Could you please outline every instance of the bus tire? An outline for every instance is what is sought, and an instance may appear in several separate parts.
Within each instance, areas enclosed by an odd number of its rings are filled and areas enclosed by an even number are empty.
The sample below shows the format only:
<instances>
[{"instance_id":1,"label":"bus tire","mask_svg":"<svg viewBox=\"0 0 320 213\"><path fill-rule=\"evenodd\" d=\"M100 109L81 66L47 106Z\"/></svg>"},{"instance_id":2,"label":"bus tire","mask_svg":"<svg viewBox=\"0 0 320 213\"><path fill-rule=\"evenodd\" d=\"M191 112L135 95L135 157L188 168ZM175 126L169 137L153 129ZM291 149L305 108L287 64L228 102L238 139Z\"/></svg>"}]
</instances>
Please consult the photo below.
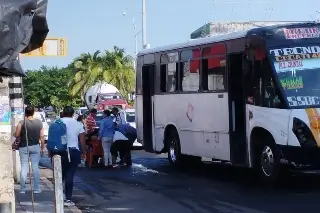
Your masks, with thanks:
<instances>
[{"instance_id":1,"label":"bus tire","mask_svg":"<svg viewBox=\"0 0 320 213\"><path fill-rule=\"evenodd\" d=\"M175 129L171 129L166 140L167 142L168 151L167 151L170 164L176 167L180 167L180 168L185 166L187 167L198 166L201 162L201 157L186 155L181 153L181 146L179 136L176 130Z\"/></svg>"},{"instance_id":2,"label":"bus tire","mask_svg":"<svg viewBox=\"0 0 320 213\"><path fill-rule=\"evenodd\" d=\"M261 180L265 183L269 185L271 184L272 185L276 183L280 175L280 155L276 147L276 145L274 140L270 135L269 137L265 137L261 138L261 144L256 147L255 160L256 169L259 175Z\"/></svg>"},{"instance_id":3,"label":"bus tire","mask_svg":"<svg viewBox=\"0 0 320 213\"><path fill-rule=\"evenodd\" d=\"M166 139L167 146L168 150L167 155L168 153L168 159L171 165L176 166L181 166L182 164L182 158L180 140L177 132L175 129L171 129Z\"/></svg>"}]
</instances>

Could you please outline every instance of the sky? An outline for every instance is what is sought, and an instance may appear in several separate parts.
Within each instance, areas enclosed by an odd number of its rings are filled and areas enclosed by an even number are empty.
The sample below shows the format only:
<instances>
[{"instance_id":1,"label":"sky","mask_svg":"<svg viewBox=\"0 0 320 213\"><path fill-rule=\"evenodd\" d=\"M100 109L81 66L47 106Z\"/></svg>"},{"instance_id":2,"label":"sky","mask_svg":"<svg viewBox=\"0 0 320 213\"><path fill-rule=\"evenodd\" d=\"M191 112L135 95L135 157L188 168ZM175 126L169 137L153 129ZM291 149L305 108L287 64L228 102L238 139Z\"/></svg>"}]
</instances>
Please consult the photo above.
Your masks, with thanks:
<instances>
[{"instance_id":1,"label":"sky","mask_svg":"<svg viewBox=\"0 0 320 213\"><path fill-rule=\"evenodd\" d=\"M67 39L67 56L63 57L21 57L21 62L24 70L37 69L43 65L63 67L67 65L76 57L83 53L92 53L98 50L112 50L113 46L124 48L127 54L134 55L135 47L135 39L134 34L140 31L142 23L141 19L142 5L142 0L49 0L47 15L48 24L50 32L47 37L62 37ZM190 37L190 33L202 26L207 22L214 21L220 21L224 22L233 21L285 21L316 20L318 16L316 0L293 1L291 0L146 0L147 28L147 42L151 47L155 47L187 41ZM138 43L138 50L141 50L142 44L141 32L137 37ZM134 32L133 25L133 20L135 18L136 32ZM122 15L126 10L126 16Z\"/></svg>"}]
</instances>

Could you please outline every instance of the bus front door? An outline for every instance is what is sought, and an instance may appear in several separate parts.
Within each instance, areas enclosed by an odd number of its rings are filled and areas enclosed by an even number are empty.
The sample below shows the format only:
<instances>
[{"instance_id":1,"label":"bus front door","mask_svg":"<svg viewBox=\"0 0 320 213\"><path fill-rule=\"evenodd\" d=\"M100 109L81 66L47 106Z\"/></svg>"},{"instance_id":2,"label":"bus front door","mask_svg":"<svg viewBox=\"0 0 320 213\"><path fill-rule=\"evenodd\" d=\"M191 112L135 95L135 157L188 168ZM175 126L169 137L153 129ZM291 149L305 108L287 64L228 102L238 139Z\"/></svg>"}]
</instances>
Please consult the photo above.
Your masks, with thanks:
<instances>
[{"instance_id":1,"label":"bus front door","mask_svg":"<svg viewBox=\"0 0 320 213\"><path fill-rule=\"evenodd\" d=\"M237 53L228 55L229 67L228 86L229 84L229 112L230 146L230 159L232 164L239 165L245 165L247 162L247 151L246 136L245 103L243 82L244 78L243 79L244 74L242 68L243 57L243 53Z\"/></svg>"},{"instance_id":2,"label":"bus front door","mask_svg":"<svg viewBox=\"0 0 320 213\"><path fill-rule=\"evenodd\" d=\"M148 152L152 152L154 151L153 146L153 107L152 99L154 91L154 76L155 66L153 65L144 65L142 68L142 83L143 105L143 141L144 149Z\"/></svg>"}]
</instances>

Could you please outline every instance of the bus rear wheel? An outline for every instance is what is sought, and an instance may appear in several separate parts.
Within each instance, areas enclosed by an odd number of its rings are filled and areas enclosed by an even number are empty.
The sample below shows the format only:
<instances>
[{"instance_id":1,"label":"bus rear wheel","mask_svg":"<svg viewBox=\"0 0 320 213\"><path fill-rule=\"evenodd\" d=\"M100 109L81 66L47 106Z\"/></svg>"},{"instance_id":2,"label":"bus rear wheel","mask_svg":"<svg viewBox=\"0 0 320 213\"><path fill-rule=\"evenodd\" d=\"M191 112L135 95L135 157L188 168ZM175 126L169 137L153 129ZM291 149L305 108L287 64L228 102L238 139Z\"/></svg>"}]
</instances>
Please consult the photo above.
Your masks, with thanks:
<instances>
[{"instance_id":1,"label":"bus rear wheel","mask_svg":"<svg viewBox=\"0 0 320 213\"><path fill-rule=\"evenodd\" d=\"M182 160L180 140L178 134L176 130L170 130L166 139L167 147L168 159L171 165L176 166L180 166Z\"/></svg>"},{"instance_id":2,"label":"bus rear wheel","mask_svg":"<svg viewBox=\"0 0 320 213\"><path fill-rule=\"evenodd\" d=\"M170 130L166 140L167 146L168 159L171 165L178 167L189 167L195 165L197 165L202 162L200 157L185 155L181 153L181 149L180 140L177 132L174 128L174 130Z\"/></svg>"}]
</instances>

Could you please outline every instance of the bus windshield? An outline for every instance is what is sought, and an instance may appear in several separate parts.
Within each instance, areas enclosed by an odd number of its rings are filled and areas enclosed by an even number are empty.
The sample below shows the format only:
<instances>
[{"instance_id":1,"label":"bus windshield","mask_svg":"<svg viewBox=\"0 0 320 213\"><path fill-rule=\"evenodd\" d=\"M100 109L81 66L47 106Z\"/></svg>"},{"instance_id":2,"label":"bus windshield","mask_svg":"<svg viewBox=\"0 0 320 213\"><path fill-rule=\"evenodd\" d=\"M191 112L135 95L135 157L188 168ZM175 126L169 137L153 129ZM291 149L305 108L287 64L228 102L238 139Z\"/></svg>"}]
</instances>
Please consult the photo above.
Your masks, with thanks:
<instances>
[{"instance_id":1,"label":"bus windshield","mask_svg":"<svg viewBox=\"0 0 320 213\"><path fill-rule=\"evenodd\" d=\"M280 82L280 85L287 100L290 108L297 108L320 107L320 46L315 45L305 46L284 47L270 50L271 58L275 70Z\"/></svg>"}]
</instances>

